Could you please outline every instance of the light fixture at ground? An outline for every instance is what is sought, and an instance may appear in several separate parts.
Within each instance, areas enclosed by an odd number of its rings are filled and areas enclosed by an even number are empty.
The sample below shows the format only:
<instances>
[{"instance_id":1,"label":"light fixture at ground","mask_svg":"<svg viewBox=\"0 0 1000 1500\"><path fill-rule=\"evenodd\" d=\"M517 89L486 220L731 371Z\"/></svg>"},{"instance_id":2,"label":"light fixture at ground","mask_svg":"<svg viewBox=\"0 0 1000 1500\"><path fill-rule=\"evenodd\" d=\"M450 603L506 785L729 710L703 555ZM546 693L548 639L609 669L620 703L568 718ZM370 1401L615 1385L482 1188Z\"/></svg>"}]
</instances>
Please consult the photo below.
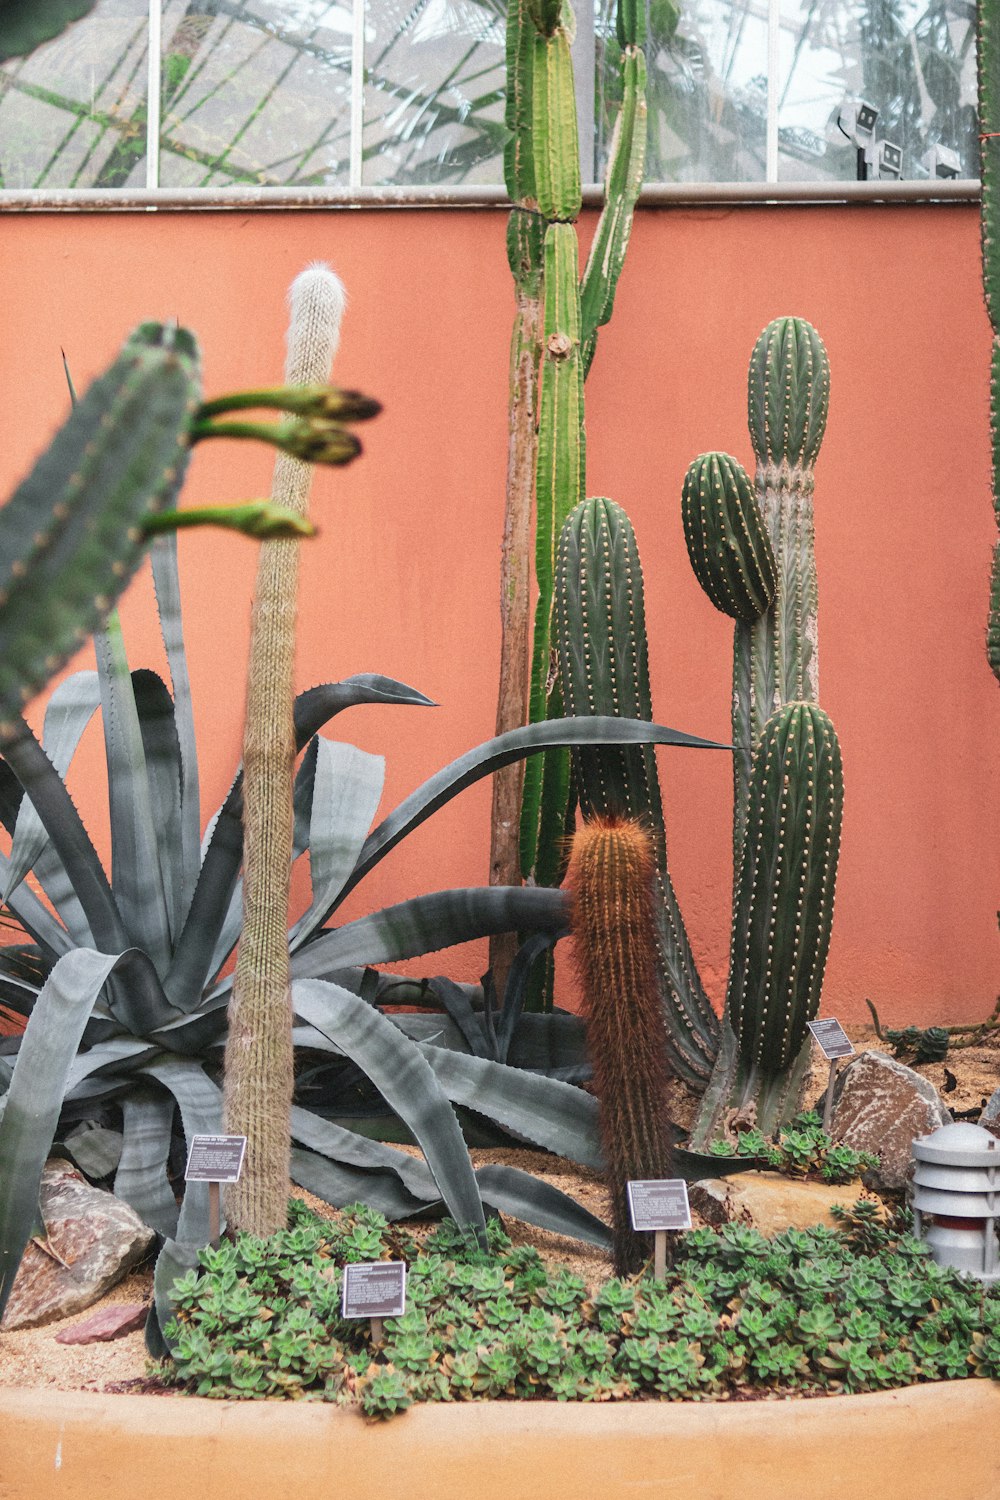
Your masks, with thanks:
<instances>
[{"instance_id":1,"label":"light fixture at ground","mask_svg":"<svg viewBox=\"0 0 1000 1500\"><path fill-rule=\"evenodd\" d=\"M982 1127L967 1123L950 1124L912 1142L916 1164L912 1200L915 1233L926 1241L937 1264L952 1267L985 1282L1000 1281L1000 1252L995 1224L1000 1217L1000 1141Z\"/></svg>"}]
</instances>

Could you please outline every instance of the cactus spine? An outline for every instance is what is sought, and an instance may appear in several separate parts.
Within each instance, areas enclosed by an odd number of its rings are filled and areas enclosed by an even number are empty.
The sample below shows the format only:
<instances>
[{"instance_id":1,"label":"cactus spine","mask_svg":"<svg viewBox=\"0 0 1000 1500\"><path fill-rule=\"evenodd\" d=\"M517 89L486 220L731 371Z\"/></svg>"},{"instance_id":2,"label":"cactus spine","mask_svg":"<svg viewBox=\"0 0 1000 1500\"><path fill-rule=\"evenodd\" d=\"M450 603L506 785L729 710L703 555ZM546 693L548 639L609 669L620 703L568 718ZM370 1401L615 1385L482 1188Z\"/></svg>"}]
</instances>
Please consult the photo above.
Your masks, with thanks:
<instances>
[{"instance_id":1,"label":"cactus spine","mask_svg":"<svg viewBox=\"0 0 1000 1500\"><path fill-rule=\"evenodd\" d=\"M556 583L556 629L560 679L567 713L576 716L603 714L652 720L642 569L631 523L623 509L612 501L598 497L581 502L568 517L561 534ZM573 756L576 791L584 818L638 818L650 834L655 866L656 962L664 1009L659 1025L666 1023L666 1042L671 1068L695 1088L705 1087L718 1046L718 1023L701 983L668 871L662 803L653 748L580 749Z\"/></svg>"},{"instance_id":2,"label":"cactus spine","mask_svg":"<svg viewBox=\"0 0 1000 1500\"><path fill-rule=\"evenodd\" d=\"M980 140L980 171L982 186L981 229L984 293L993 334L991 368L991 421L993 472L993 499L996 524L1000 529L1000 22L994 5L980 0L977 6L977 50ZM987 632L987 657L995 676L1000 680L1000 544L994 544Z\"/></svg>"},{"instance_id":3,"label":"cactus spine","mask_svg":"<svg viewBox=\"0 0 1000 1500\"><path fill-rule=\"evenodd\" d=\"M248 1137L246 1166L241 1180L226 1191L227 1216L232 1226L263 1237L286 1225L293 1059L287 926L293 827L295 621L299 555L297 539L280 538L262 543L252 614L244 752L244 870L243 923L229 1017L225 1061L225 1129ZM302 387L327 380L338 341L345 296L340 281L324 266L311 266L292 283L286 383ZM274 470L273 498L284 507L306 519L313 471L310 465L279 451Z\"/></svg>"},{"instance_id":4,"label":"cactus spine","mask_svg":"<svg viewBox=\"0 0 1000 1500\"><path fill-rule=\"evenodd\" d=\"M508 228L508 255L515 281L516 313L511 352L511 387L507 489L501 579L501 680L497 719L497 733L562 711L553 669L552 616L553 563L562 520L584 493L583 380L593 356L598 328L610 319L644 167L646 135L645 72L639 7L620 0L618 22L623 74L623 102L610 150L604 206L581 282L578 271L575 228L581 201L579 150L571 59L572 13L564 0L512 0L507 17L507 126L511 133L505 152L505 181L514 206ZM560 868L559 844L568 814L568 759L561 751L501 771L495 779L490 881L516 884L522 875L541 883L555 881ZM535 564L539 596L529 666L528 617L532 485L537 493ZM500 971L509 960L500 939L491 945L491 960Z\"/></svg>"},{"instance_id":5,"label":"cactus spine","mask_svg":"<svg viewBox=\"0 0 1000 1500\"><path fill-rule=\"evenodd\" d=\"M586 1007L589 1050L593 1064L612 1207L615 1274L622 1276L639 1272L645 1258L642 1244L630 1228L626 1187L628 1180L672 1176L671 1130L668 1114L669 1071L663 1040L657 971L653 840L640 824L631 819L600 818L582 825L574 837L568 881L571 894L571 928Z\"/></svg>"}]
</instances>

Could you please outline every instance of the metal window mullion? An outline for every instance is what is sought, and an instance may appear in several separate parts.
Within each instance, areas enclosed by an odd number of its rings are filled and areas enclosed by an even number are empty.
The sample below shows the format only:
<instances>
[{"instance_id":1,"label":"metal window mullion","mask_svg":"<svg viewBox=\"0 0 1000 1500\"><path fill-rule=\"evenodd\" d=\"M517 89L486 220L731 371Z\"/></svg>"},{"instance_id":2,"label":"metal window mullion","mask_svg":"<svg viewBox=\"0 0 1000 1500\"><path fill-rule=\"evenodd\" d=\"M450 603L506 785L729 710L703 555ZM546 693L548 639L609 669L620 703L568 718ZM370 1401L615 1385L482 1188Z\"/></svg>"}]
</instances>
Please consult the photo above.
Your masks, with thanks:
<instances>
[{"instance_id":1,"label":"metal window mullion","mask_svg":"<svg viewBox=\"0 0 1000 1500\"><path fill-rule=\"evenodd\" d=\"M147 116L146 139L146 190L156 190L159 186L160 109L162 61L162 23L161 0L149 0L147 56Z\"/></svg>"},{"instance_id":2,"label":"metal window mullion","mask_svg":"<svg viewBox=\"0 0 1000 1500\"><path fill-rule=\"evenodd\" d=\"M352 13L352 39L351 62L349 167L349 187L360 188L363 184L363 144L365 65L365 0L353 0Z\"/></svg>"},{"instance_id":3,"label":"metal window mullion","mask_svg":"<svg viewBox=\"0 0 1000 1500\"><path fill-rule=\"evenodd\" d=\"M577 108L579 150L582 182L588 184L599 180L595 152L597 94L596 89L595 26L595 0L582 0L577 8L576 35L573 47L573 66Z\"/></svg>"},{"instance_id":4,"label":"metal window mullion","mask_svg":"<svg viewBox=\"0 0 1000 1500\"><path fill-rule=\"evenodd\" d=\"M780 0L768 0L767 99L766 132L766 182L775 184L779 179L779 141L778 128L780 49L780 23L781 19Z\"/></svg>"}]
</instances>

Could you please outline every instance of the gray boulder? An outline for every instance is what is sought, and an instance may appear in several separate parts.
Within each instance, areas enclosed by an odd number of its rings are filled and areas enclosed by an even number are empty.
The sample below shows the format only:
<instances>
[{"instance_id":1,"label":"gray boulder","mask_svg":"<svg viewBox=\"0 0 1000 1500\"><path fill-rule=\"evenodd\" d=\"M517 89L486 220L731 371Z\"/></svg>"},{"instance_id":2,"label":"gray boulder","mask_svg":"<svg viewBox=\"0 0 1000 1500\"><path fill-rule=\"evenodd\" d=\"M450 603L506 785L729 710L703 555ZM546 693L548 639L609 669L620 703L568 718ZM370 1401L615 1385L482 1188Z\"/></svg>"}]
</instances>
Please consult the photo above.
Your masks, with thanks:
<instances>
[{"instance_id":1,"label":"gray boulder","mask_svg":"<svg viewBox=\"0 0 1000 1500\"><path fill-rule=\"evenodd\" d=\"M879 1155L879 1165L864 1175L865 1183L879 1193L903 1191L912 1169L912 1140L953 1121L951 1115L934 1086L913 1070L882 1053L868 1050L849 1063L840 1073L835 1087L831 1133L834 1140Z\"/></svg>"},{"instance_id":2,"label":"gray boulder","mask_svg":"<svg viewBox=\"0 0 1000 1500\"><path fill-rule=\"evenodd\" d=\"M156 1235L126 1203L105 1191L91 1186L68 1162L52 1160L43 1169L40 1190L40 1206L47 1233L44 1240L36 1239L28 1243L9 1299L2 1325L6 1330L40 1325L67 1317L88 1308L144 1258Z\"/></svg>"}]
</instances>

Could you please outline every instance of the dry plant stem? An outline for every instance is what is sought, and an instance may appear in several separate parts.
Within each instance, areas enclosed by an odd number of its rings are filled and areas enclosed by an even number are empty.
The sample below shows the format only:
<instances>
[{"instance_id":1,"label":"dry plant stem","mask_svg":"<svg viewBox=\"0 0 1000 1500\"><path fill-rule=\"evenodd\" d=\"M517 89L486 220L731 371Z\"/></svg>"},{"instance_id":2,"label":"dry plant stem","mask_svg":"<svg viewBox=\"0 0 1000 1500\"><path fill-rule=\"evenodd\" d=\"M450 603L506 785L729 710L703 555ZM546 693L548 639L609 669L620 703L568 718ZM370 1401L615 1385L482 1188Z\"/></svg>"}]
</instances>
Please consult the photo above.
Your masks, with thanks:
<instances>
[{"instance_id":1,"label":"dry plant stem","mask_svg":"<svg viewBox=\"0 0 1000 1500\"><path fill-rule=\"evenodd\" d=\"M617 1276L639 1272L649 1253L646 1241L631 1229L627 1198L628 1180L669 1178L672 1174L671 1130L668 1112L669 1067L664 1042L657 968L656 869L652 838L636 820L609 818L586 823L576 832L567 883L571 891L575 959L586 1005L588 1044L598 1099L613 1220L613 1258Z\"/></svg>"},{"instance_id":2,"label":"dry plant stem","mask_svg":"<svg viewBox=\"0 0 1000 1500\"><path fill-rule=\"evenodd\" d=\"M226 1190L228 1225L265 1237L286 1225L293 1071L292 1022L287 931L293 827L294 733L294 667L299 551L298 540L276 539L261 544L252 616L244 752L244 874L243 919L225 1048L225 1131L247 1136L247 1153L242 1180ZM344 304L343 287L325 266L312 266L294 281L291 293L291 313L285 379L290 386L328 381ZM274 469L272 499L303 517L307 515L313 466L279 453Z\"/></svg>"},{"instance_id":3,"label":"dry plant stem","mask_svg":"<svg viewBox=\"0 0 1000 1500\"><path fill-rule=\"evenodd\" d=\"M515 320L511 348L511 389L506 496L501 563L501 658L496 730L498 735L523 725L527 718L530 659L529 621L531 527L537 440L537 357L541 334L542 298L538 294L517 287ZM491 828L490 884L520 885L519 835L524 764L520 761L500 770L494 777ZM490 939L490 964L498 995L501 999L517 945L516 934L499 934Z\"/></svg>"}]
</instances>

